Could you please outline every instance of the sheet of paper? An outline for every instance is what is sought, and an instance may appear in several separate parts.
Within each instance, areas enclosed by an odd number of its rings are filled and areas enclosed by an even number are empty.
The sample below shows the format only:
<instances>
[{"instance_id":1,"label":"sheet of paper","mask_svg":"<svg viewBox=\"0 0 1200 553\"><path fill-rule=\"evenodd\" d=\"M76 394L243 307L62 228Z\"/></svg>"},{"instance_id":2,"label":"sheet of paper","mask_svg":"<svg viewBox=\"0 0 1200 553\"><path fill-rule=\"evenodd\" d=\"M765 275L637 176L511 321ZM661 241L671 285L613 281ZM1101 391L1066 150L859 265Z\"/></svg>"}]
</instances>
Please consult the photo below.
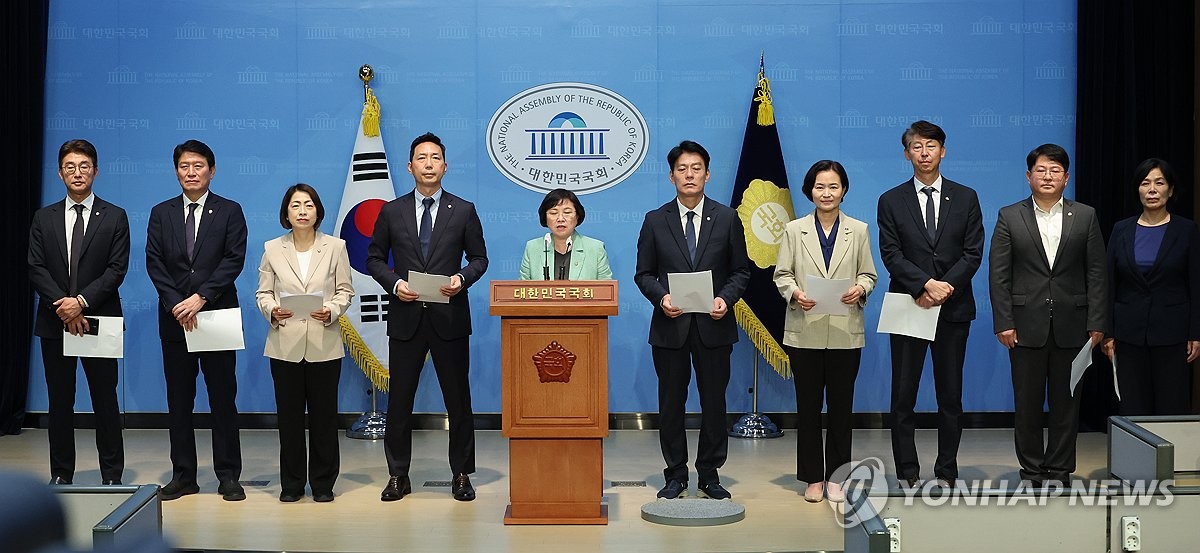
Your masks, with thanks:
<instances>
[{"instance_id":1,"label":"sheet of paper","mask_svg":"<svg viewBox=\"0 0 1200 553\"><path fill-rule=\"evenodd\" d=\"M1111 362L1113 371L1113 382L1114 390L1119 402L1121 399L1117 375L1117 356L1115 352L1112 357Z\"/></svg>"},{"instance_id":2,"label":"sheet of paper","mask_svg":"<svg viewBox=\"0 0 1200 553\"><path fill-rule=\"evenodd\" d=\"M286 294L280 293L280 306L293 312L292 318L298 320L307 320L311 318L310 313L321 310L323 306L323 293L305 294Z\"/></svg>"},{"instance_id":3,"label":"sheet of paper","mask_svg":"<svg viewBox=\"0 0 1200 553\"><path fill-rule=\"evenodd\" d=\"M444 295L440 292L440 288L450 284L451 276L428 274L409 270L408 288L419 295L418 301L434 303L449 303L450 298Z\"/></svg>"},{"instance_id":4,"label":"sheet of paper","mask_svg":"<svg viewBox=\"0 0 1200 553\"><path fill-rule=\"evenodd\" d=\"M668 287L670 291L672 304L686 313L710 313L713 309L714 299L712 279L712 273L709 269L701 272L685 273L668 273Z\"/></svg>"},{"instance_id":5,"label":"sheet of paper","mask_svg":"<svg viewBox=\"0 0 1200 553\"><path fill-rule=\"evenodd\" d=\"M851 279L828 279L813 275L807 275L805 293L808 298L816 302L814 308L806 312L811 315L819 314L840 315L849 315L849 306L841 302L841 298L851 286Z\"/></svg>"},{"instance_id":6,"label":"sheet of paper","mask_svg":"<svg viewBox=\"0 0 1200 553\"><path fill-rule=\"evenodd\" d=\"M188 352L240 350L245 349L241 313L240 307L207 311L202 311L197 314L197 325L193 330L184 332Z\"/></svg>"},{"instance_id":7,"label":"sheet of paper","mask_svg":"<svg viewBox=\"0 0 1200 553\"><path fill-rule=\"evenodd\" d=\"M97 316L88 318L97 320L96 328L97 334L91 335L75 336L64 330L63 335L63 355L68 356L106 358L123 358L123 336L124 330L123 317L115 317Z\"/></svg>"},{"instance_id":8,"label":"sheet of paper","mask_svg":"<svg viewBox=\"0 0 1200 553\"><path fill-rule=\"evenodd\" d=\"M1075 395L1077 386L1086 370L1092 363L1092 353L1093 345L1090 339L1088 339L1077 354L1071 364L1071 373L1070 388L1072 397Z\"/></svg>"},{"instance_id":9,"label":"sheet of paper","mask_svg":"<svg viewBox=\"0 0 1200 553\"><path fill-rule=\"evenodd\" d=\"M938 305L927 309L918 306L913 298L908 294L888 292L885 296L882 304L877 333L898 334L933 341L935 337L938 319L942 305Z\"/></svg>"}]
</instances>

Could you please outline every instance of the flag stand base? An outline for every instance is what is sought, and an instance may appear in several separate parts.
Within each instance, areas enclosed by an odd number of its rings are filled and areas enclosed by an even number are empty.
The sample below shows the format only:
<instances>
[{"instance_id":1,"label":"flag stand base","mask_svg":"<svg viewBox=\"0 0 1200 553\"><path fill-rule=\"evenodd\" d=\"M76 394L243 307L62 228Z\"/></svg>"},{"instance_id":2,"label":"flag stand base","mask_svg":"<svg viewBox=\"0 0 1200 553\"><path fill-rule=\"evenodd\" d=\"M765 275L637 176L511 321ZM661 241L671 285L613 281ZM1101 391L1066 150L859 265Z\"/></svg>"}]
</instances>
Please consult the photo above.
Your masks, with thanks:
<instances>
[{"instance_id":1,"label":"flag stand base","mask_svg":"<svg viewBox=\"0 0 1200 553\"><path fill-rule=\"evenodd\" d=\"M770 419L766 414L758 413L747 413L740 418L728 431L728 435L732 437L754 439L783 437L783 432Z\"/></svg>"},{"instance_id":2,"label":"flag stand base","mask_svg":"<svg viewBox=\"0 0 1200 553\"><path fill-rule=\"evenodd\" d=\"M346 431L346 436L354 439L377 440L384 438L387 418L386 413L372 410L366 412L357 419Z\"/></svg>"}]
</instances>

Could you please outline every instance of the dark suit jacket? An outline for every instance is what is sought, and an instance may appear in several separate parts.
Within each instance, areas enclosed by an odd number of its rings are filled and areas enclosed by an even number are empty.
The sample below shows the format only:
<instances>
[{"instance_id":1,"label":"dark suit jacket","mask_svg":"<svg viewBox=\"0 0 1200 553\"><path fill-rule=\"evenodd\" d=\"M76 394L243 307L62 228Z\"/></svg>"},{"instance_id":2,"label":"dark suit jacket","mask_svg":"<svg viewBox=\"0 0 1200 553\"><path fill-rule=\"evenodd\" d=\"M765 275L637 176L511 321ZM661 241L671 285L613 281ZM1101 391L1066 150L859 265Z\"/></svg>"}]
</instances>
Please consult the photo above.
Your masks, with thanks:
<instances>
[{"instance_id":1,"label":"dark suit jacket","mask_svg":"<svg viewBox=\"0 0 1200 553\"><path fill-rule=\"evenodd\" d=\"M197 231L192 260L187 257L184 229L184 206L181 194L156 205L151 212L148 225L146 248L147 272L159 294L159 332L161 340L184 341L183 329L172 315L171 308L196 292L207 300L203 311L239 307L235 281L243 269L247 242L247 227L240 204L210 192Z\"/></svg>"},{"instance_id":2,"label":"dark suit jacket","mask_svg":"<svg viewBox=\"0 0 1200 553\"><path fill-rule=\"evenodd\" d=\"M129 227L126 212L121 208L94 196L91 216L86 227L79 260L77 284L79 288L77 295L83 295L89 306L83 310L84 315L123 316L118 289L127 272L130 247ZM64 325L55 312L54 302L69 295L69 268L65 222L65 199L37 210L30 231L28 255L29 277L38 294L39 302L36 312L35 334L40 337L61 339Z\"/></svg>"},{"instance_id":3,"label":"dark suit jacket","mask_svg":"<svg viewBox=\"0 0 1200 553\"><path fill-rule=\"evenodd\" d=\"M990 250L990 289L995 333L1015 328L1019 347L1041 347L1046 345L1052 320L1056 346L1063 348L1080 348L1087 338L1087 331L1108 332L1107 270L1105 266L1105 249L1095 212L1090 206L1068 200L1064 201L1062 232L1053 270L1049 266L1034 214L1032 197L1002 208L999 212Z\"/></svg>"},{"instance_id":4,"label":"dark suit jacket","mask_svg":"<svg viewBox=\"0 0 1200 553\"><path fill-rule=\"evenodd\" d=\"M705 197L703 218L697 238L696 263L690 261L677 204L674 198L659 208L646 214L638 240L635 282L643 294L654 306L649 332L649 343L654 346L677 348L684 346L692 319L696 320L701 340L708 348L734 344L738 339L734 306L745 291L750 274L743 227L736 210ZM673 319L666 316L661 309L661 301L668 292L668 273L694 272L712 270L714 296L723 298L730 311L718 321L703 313L686 313Z\"/></svg>"},{"instance_id":5,"label":"dark suit jacket","mask_svg":"<svg viewBox=\"0 0 1200 553\"><path fill-rule=\"evenodd\" d=\"M1172 214L1153 265L1148 273L1143 273L1134 260L1134 234L1137 217L1122 220L1115 225L1108 245L1108 267L1112 300L1113 336L1120 341L1141 345L1156 346L1179 344L1189 340L1200 340L1200 290L1200 230L1193 221Z\"/></svg>"},{"instance_id":6,"label":"dark suit jacket","mask_svg":"<svg viewBox=\"0 0 1200 553\"><path fill-rule=\"evenodd\" d=\"M481 223L473 204L443 190L429 246L429 260L422 259L418 235L414 191L389 202L381 209L368 250L367 265L369 273L391 296L388 315L388 337L407 341L414 336L423 316L429 316L436 333L443 339L449 340L469 336L472 331L468 293L467 289L481 278L489 265ZM398 280L407 280L409 270L426 273L450 276L461 273L463 289L446 304L402 301L392 293ZM388 265L389 254L394 262L394 269ZM465 255L467 264L461 265Z\"/></svg>"},{"instance_id":7,"label":"dark suit jacket","mask_svg":"<svg viewBox=\"0 0 1200 553\"><path fill-rule=\"evenodd\" d=\"M934 239L930 240L912 179L884 193L878 203L879 240L882 260L890 276L889 291L908 294L915 299L923 293L925 284L930 278L948 282L954 287L954 293L942 306L939 318L950 322L965 322L975 319L976 308L972 287L972 279L980 266L984 243L984 232L979 201L974 190L943 177L938 221Z\"/></svg>"}]
</instances>

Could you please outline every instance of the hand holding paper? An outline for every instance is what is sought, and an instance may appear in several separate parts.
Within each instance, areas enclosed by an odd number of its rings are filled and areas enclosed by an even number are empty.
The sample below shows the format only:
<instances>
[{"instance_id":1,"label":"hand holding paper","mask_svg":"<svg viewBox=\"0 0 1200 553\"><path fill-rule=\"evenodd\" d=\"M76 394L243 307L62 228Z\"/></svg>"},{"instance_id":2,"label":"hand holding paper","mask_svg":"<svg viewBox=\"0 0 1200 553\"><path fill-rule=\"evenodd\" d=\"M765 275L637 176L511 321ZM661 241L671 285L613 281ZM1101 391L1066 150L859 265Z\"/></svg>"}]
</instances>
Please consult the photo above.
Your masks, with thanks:
<instances>
[{"instance_id":1,"label":"hand holding paper","mask_svg":"<svg viewBox=\"0 0 1200 553\"><path fill-rule=\"evenodd\" d=\"M806 281L806 288L805 293L809 299L815 301L815 306L807 313L814 314L849 315L849 306L842 302L842 298L851 285L851 279L847 278L841 279L828 279L808 274Z\"/></svg>"},{"instance_id":2,"label":"hand holding paper","mask_svg":"<svg viewBox=\"0 0 1200 553\"><path fill-rule=\"evenodd\" d=\"M668 286L671 292L671 303L677 308L681 309L686 313L710 313L715 309L711 270L691 273L668 273Z\"/></svg>"},{"instance_id":3,"label":"hand holding paper","mask_svg":"<svg viewBox=\"0 0 1200 553\"><path fill-rule=\"evenodd\" d=\"M451 276L435 275L413 271L409 271L409 275L408 286L411 291L417 294L420 301L432 303L449 303L450 298L442 293L442 287L451 286L452 280Z\"/></svg>"}]
</instances>

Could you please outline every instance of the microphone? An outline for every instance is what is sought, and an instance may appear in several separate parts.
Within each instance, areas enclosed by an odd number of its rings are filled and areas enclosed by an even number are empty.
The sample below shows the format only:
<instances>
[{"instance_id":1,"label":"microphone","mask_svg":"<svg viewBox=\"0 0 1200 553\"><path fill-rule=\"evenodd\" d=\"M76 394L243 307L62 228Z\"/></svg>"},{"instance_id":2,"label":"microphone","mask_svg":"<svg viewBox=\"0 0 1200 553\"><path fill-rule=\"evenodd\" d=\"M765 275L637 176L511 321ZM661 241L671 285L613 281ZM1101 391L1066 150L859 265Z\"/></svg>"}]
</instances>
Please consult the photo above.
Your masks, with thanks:
<instances>
[{"instance_id":1,"label":"microphone","mask_svg":"<svg viewBox=\"0 0 1200 553\"><path fill-rule=\"evenodd\" d=\"M566 267L561 265L558 269L558 280L566 280ZM572 243L569 238L566 245L566 254L570 254L572 251Z\"/></svg>"},{"instance_id":2,"label":"microphone","mask_svg":"<svg viewBox=\"0 0 1200 553\"><path fill-rule=\"evenodd\" d=\"M551 238L551 233L546 233L544 237L544 263L543 272L544 280L551 280L550 275L548 256L550 250Z\"/></svg>"}]
</instances>

